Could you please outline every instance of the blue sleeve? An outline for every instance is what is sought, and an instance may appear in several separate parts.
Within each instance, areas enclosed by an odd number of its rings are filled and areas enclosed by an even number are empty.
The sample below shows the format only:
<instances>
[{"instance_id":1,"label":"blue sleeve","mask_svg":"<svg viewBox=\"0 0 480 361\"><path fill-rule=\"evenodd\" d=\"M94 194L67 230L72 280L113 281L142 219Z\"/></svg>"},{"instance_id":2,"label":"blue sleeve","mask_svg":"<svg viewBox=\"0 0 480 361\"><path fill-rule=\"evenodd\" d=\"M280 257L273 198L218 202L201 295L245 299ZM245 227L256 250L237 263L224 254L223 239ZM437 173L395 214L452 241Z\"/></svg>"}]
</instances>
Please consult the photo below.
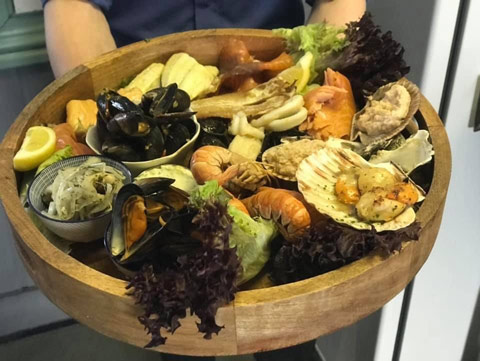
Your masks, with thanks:
<instances>
[{"instance_id":1,"label":"blue sleeve","mask_svg":"<svg viewBox=\"0 0 480 361\"><path fill-rule=\"evenodd\" d=\"M113 0L90 0L88 1L99 7L102 11L106 11L109 10L112 5ZM41 0L42 2L42 6L46 6L44 5L50 0Z\"/></svg>"}]
</instances>

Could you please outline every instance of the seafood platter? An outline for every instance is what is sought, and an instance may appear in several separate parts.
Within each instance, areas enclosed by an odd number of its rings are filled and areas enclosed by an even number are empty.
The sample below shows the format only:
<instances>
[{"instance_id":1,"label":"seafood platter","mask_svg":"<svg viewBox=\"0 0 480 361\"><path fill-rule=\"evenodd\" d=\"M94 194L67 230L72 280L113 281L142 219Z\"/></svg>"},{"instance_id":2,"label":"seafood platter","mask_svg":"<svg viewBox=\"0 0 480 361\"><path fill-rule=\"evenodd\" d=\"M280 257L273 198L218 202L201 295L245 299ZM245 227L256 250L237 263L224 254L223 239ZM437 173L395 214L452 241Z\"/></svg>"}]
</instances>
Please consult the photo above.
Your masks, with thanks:
<instances>
[{"instance_id":1,"label":"seafood platter","mask_svg":"<svg viewBox=\"0 0 480 361\"><path fill-rule=\"evenodd\" d=\"M435 111L413 83L404 76L409 72L400 44L374 24L369 14L343 28L320 24L271 31L242 29L204 30L171 35L133 44L76 68L47 87L23 110L4 138L0 158L4 171L0 192L22 260L33 279L52 302L81 323L118 340L163 352L193 355L235 355L280 348L302 343L349 325L379 309L405 287L427 259L439 229L450 176L450 151L445 130Z\"/></svg>"}]
</instances>

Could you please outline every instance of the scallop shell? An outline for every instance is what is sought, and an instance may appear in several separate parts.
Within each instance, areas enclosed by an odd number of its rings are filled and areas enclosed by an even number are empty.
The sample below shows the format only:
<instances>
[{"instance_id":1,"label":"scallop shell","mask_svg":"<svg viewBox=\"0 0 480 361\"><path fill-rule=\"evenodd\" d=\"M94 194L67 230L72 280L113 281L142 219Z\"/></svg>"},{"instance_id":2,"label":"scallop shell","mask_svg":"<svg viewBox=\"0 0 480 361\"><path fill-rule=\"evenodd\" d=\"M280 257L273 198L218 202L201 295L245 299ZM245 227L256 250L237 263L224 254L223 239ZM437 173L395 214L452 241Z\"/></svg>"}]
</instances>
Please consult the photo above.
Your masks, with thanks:
<instances>
[{"instance_id":1,"label":"scallop shell","mask_svg":"<svg viewBox=\"0 0 480 361\"><path fill-rule=\"evenodd\" d=\"M390 172L400 181L404 180L406 176L401 170L392 163L371 164L356 153L348 149L326 147L318 151L302 161L297 171L296 175L298 182L298 187L307 202L311 204L321 213L330 217L339 223L345 224L354 228L361 230L369 230L374 228L378 231L397 230L406 227L415 221L415 212L411 207L407 207L402 213L392 220L387 222L372 222L368 223L358 218L354 206L345 204L339 201L335 193L335 185L339 175L352 167L365 168L384 168ZM412 182L418 191L420 201L424 199L424 192Z\"/></svg>"},{"instance_id":2,"label":"scallop shell","mask_svg":"<svg viewBox=\"0 0 480 361\"><path fill-rule=\"evenodd\" d=\"M325 146L325 142L317 139L303 139L284 143L277 146L272 147L266 150L262 155L262 162L264 166L270 174L280 179L288 181L295 182L296 178L295 174L301 161Z\"/></svg>"},{"instance_id":3,"label":"scallop shell","mask_svg":"<svg viewBox=\"0 0 480 361\"><path fill-rule=\"evenodd\" d=\"M418 128L414 119L414 115L418 110L420 103L420 91L416 85L404 78L403 78L396 82L390 83L378 89L373 95L369 97L366 106L360 111L356 113L352 121L351 140L354 140L358 137L360 137L361 143L370 147L377 143L382 142L391 138L398 134L406 128L411 132L415 132ZM387 91L391 89L395 85L401 85L407 90L410 95L411 99L408 112L405 118L402 119L400 125L394 127L386 125L383 133L379 135L371 136L357 128L357 123L361 115L365 113L366 109L372 106L372 100L378 100L382 99Z\"/></svg>"},{"instance_id":4,"label":"scallop shell","mask_svg":"<svg viewBox=\"0 0 480 361\"><path fill-rule=\"evenodd\" d=\"M375 164L389 162L391 161L396 163L404 171L408 174L412 172L416 168L430 162L434 153L433 147L428 140L430 134L425 130L419 130L416 134L407 139L401 146L393 150L382 150L370 158L370 162Z\"/></svg>"}]
</instances>

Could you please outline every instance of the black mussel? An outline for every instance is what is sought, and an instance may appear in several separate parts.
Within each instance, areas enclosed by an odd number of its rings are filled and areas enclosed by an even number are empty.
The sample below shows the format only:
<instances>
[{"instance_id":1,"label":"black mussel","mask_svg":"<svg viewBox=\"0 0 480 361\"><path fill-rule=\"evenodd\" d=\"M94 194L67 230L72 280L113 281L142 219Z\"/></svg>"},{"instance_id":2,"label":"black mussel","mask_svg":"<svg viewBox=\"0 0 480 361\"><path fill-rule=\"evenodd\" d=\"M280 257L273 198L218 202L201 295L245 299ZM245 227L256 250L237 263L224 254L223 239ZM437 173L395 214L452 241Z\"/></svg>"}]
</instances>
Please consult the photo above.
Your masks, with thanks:
<instances>
[{"instance_id":1,"label":"black mussel","mask_svg":"<svg viewBox=\"0 0 480 361\"><path fill-rule=\"evenodd\" d=\"M98 113L103 120L107 122L117 114L120 113L127 113L140 110L140 108L126 97L120 95L114 91L106 89L98 96L97 101Z\"/></svg>"},{"instance_id":2,"label":"black mussel","mask_svg":"<svg viewBox=\"0 0 480 361\"><path fill-rule=\"evenodd\" d=\"M229 120L227 119L216 117L212 117L210 118L205 118L199 120L201 131L198 143L196 143L200 146L207 145L216 145L221 146L227 148L232 139L228 132L228 126Z\"/></svg>"},{"instance_id":3,"label":"black mussel","mask_svg":"<svg viewBox=\"0 0 480 361\"><path fill-rule=\"evenodd\" d=\"M208 145L212 145L219 146L225 148L229 147L221 140L221 139L213 135L207 134L202 134L199 138L197 143L196 144L196 148L197 148Z\"/></svg>"},{"instance_id":4,"label":"black mussel","mask_svg":"<svg viewBox=\"0 0 480 361\"><path fill-rule=\"evenodd\" d=\"M150 160L162 157L164 154L165 146L166 146L164 137L161 130L157 126L153 126L149 134L145 138L145 144L144 148L145 152L145 160Z\"/></svg>"},{"instance_id":5,"label":"black mussel","mask_svg":"<svg viewBox=\"0 0 480 361\"><path fill-rule=\"evenodd\" d=\"M191 102L189 95L185 91L181 89L177 89L174 102L169 110L169 112L183 112L189 109Z\"/></svg>"},{"instance_id":6,"label":"black mussel","mask_svg":"<svg viewBox=\"0 0 480 361\"><path fill-rule=\"evenodd\" d=\"M288 137L292 138L301 139L309 135L306 133L298 130L298 126L289 130L281 132L270 132L265 135L262 146L262 154L265 150L275 146L282 144L282 138Z\"/></svg>"},{"instance_id":7,"label":"black mussel","mask_svg":"<svg viewBox=\"0 0 480 361\"><path fill-rule=\"evenodd\" d=\"M142 153L135 147L131 144L127 144L124 142L113 138L107 137L105 141L102 144L102 153L114 159L121 161L140 161Z\"/></svg>"},{"instance_id":8,"label":"black mussel","mask_svg":"<svg viewBox=\"0 0 480 361\"><path fill-rule=\"evenodd\" d=\"M175 84L171 84L164 88L163 87L164 91L158 93L158 94L153 100L150 105L149 112L153 117L157 117L168 112L171 108L175 100L175 95L177 91L177 84L173 83Z\"/></svg>"},{"instance_id":9,"label":"black mussel","mask_svg":"<svg viewBox=\"0 0 480 361\"><path fill-rule=\"evenodd\" d=\"M209 118L199 119L200 127L201 125L201 130L205 133L218 136L228 136L228 129L229 119L222 118L216 117Z\"/></svg>"},{"instance_id":10,"label":"black mussel","mask_svg":"<svg viewBox=\"0 0 480 361\"><path fill-rule=\"evenodd\" d=\"M165 147L167 155L173 154L186 143L190 140L191 137L188 128L184 125L180 123L173 123L167 128L167 132L165 142Z\"/></svg>"},{"instance_id":11,"label":"black mussel","mask_svg":"<svg viewBox=\"0 0 480 361\"><path fill-rule=\"evenodd\" d=\"M117 195L112 214L112 222L106 234L105 242L107 249L116 263L124 266L133 264L157 257L163 248L168 245L174 246L178 242L181 249L185 249L185 245L195 245L199 243L190 236L193 215L188 207L188 195L182 191L170 185L174 181L167 178L153 178L140 181L138 184L132 183L124 186Z\"/></svg>"},{"instance_id":12,"label":"black mussel","mask_svg":"<svg viewBox=\"0 0 480 361\"><path fill-rule=\"evenodd\" d=\"M160 192L162 192L175 182L175 180L170 178L160 177L156 177L152 178L147 178L135 180L136 185L141 188L142 192L147 195L151 195Z\"/></svg>"},{"instance_id":13,"label":"black mussel","mask_svg":"<svg viewBox=\"0 0 480 361\"><path fill-rule=\"evenodd\" d=\"M192 116L195 115L195 112L187 111L183 111L185 112L176 112L160 114L154 118L159 122L163 122L167 121L170 122L183 120L187 119L191 119Z\"/></svg>"},{"instance_id":14,"label":"black mussel","mask_svg":"<svg viewBox=\"0 0 480 361\"><path fill-rule=\"evenodd\" d=\"M151 130L151 126L148 120L141 111L135 111L127 113L119 113L114 116L111 120L107 122L106 129L113 135L119 137L127 136L128 137L143 137L149 134Z\"/></svg>"}]
</instances>

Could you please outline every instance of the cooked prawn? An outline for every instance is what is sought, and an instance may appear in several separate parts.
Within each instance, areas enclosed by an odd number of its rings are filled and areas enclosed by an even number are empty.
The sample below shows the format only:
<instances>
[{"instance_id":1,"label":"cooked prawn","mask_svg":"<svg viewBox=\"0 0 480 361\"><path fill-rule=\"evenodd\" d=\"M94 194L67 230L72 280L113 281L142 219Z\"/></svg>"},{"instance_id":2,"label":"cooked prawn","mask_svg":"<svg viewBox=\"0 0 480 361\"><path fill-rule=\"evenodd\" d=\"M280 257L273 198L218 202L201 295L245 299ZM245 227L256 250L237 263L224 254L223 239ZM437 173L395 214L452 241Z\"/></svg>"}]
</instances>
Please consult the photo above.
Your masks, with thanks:
<instances>
[{"instance_id":1,"label":"cooked prawn","mask_svg":"<svg viewBox=\"0 0 480 361\"><path fill-rule=\"evenodd\" d=\"M197 183L202 184L209 180L217 180L220 186L222 186L238 174L238 164L247 161L245 158L224 148L217 146L212 146L208 145L199 148L192 155L190 163L190 168Z\"/></svg>"},{"instance_id":2,"label":"cooked prawn","mask_svg":"<svg viewBox=\"0 0 480 361\"><path fill-rule=\"evenodd\" d=\"M329 68L325 72L325 78L324 85L314 89L304 96L305 102L305 106L308 111L308 116L306 121L300 125L300 130L305 131L316 138L325 140L330 136L338 138L347 138L350 134L352 120L356 110L352 89L349 80L339 72L336 72Z\"/></svg>"},{"instance_id":3,"label":"cooked prawn","mask_svg":"<svg viewBox=\"0 0 480 361\"><path fill-rule=\"evenodd\" d=\"M266 219L271 219L275 221L283 235L288 239L293 240L297 238L303 234L311 224L311 220L310 215L305 206L301 201L302 197L300 193L283 189L279 189L267 187L261 187L258 193L248 198L242 199L243 204L246 206L251 216L259 216Z\"/></svg>"},{"instance_id":4,"label":"cooked prawn","mask_svg":"<svg viewBox=\"0 0 480 361\"><path fill-rule=\"evenodd\" d=\"M240 211L248 215L249 215L249 213L246 207L242 202L240 199L234 197L229 200L228 205L234 207Z\"/></svg>"},{"instance_id":5,"label":"cooked prawn","mask_svg":"<svg viewBox=\"0 0 480 361\"><path fill-rule=\"evenodd\" d=\"M191 159L190 166L193 175L198 184L202 184L209 180L217 180L220 185L238 195L243 190L255 191L260 187L270 182L270 178L268 173L261 163L250 161L240 155L218 146L203 146L194 152Z\"/></svg>"}]
</instances>

